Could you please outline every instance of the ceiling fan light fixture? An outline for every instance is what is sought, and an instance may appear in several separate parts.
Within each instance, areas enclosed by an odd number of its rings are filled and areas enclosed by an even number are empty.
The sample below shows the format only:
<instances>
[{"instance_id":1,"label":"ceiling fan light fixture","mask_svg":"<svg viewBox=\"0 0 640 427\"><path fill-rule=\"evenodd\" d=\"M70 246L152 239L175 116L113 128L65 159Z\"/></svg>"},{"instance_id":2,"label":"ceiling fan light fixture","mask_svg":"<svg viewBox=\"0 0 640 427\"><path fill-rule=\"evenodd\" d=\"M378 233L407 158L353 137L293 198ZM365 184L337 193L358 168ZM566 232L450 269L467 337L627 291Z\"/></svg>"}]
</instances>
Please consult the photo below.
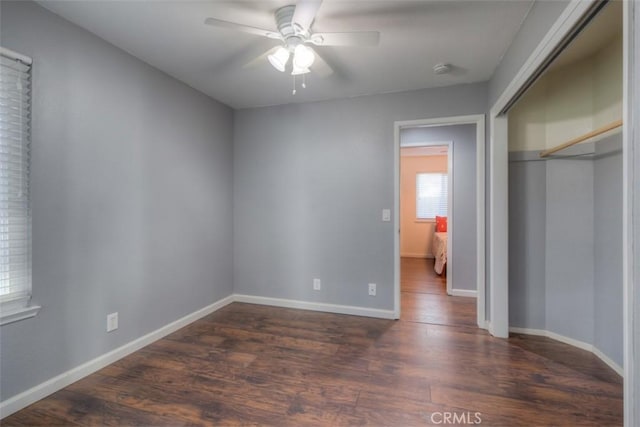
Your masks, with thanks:
<instances>
[{"instance_id":1,"label":"ceiling fan light fixture","mask_svg":"<svg viewBox=\"0 0 640 427\"><path fill-rule=\"evenodd\" d=\"M309 42L319 46L323 44L324 40L324 36L323 38L320 34L312 34L308 40Z\"/></svg>"},{"instance_id":2,"label":"ceiling fan light fixture","mask_svg":"<svg viewBox=\"0 0 640 427\"><path fill-rule=\"evenodd\" d=\"M315 56L313 50L302 44L300 44L295 47L293 60L294 70L299 69L307 69L312 65L315 60Z\"/></svg>"},{"instance_id":3,"label":"ceiling fan light fixture","mask_svg":"<svg viewBox=\"0 0 640 427\"><path fill-rule=\"evenodd\" d=\"M302 75L305 74L310 73L310 70L308 68L304 68L296 67L294 63L294 67L292 73L290 74L294 76L298 75Z\"/></svg>"},{"instance_id":4,"label":"ceiling fan light fixture","mask_svg":"<svg viewBox=\"0 0 640 427\"><path fill-rule=\"evenodd\" d=\"M285 47L280 47L272 54L268 55L268 59L272 66L281 72L284 72L288 60L290 55L289 51Z\"/></svg>"}]
</instances>

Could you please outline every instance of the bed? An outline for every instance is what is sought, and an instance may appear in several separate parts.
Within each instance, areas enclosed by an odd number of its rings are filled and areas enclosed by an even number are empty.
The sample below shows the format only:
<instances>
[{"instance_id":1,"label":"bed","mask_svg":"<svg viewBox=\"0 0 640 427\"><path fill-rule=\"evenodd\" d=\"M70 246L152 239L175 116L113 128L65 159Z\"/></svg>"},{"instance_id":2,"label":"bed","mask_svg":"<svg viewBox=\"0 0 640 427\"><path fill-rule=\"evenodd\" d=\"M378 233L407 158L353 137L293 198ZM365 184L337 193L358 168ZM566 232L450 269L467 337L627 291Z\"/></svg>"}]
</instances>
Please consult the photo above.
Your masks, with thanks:
<instances>
[{"instance_id":1,"label":"bed","mask_svg":"<svg viewBox=\"0 0 640 427\"><path fill-rule=\"evenodd\" d=\"M447 232L435 232L433 236L432 246L432 250L435 258L434 269L439 276L445 272L447 260Z\"/></svg>"}]
</instances>

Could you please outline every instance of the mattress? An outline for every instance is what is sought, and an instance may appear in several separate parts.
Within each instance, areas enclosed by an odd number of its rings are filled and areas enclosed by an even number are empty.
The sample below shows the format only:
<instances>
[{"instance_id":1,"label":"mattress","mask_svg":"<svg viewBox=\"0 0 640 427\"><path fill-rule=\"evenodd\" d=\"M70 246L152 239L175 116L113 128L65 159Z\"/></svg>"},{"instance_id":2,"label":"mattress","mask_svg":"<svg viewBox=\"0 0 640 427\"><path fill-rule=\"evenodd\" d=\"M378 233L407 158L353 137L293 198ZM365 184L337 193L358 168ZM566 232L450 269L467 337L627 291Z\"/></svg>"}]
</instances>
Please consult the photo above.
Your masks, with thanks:
<instances>
[{"instance_id":1,"label":"mattress","mask_svg":"<svg viewBox=\"0 0 640 427\"><path fill-rule=\"evenodd\" d=\"M447 262L447 232L435 232L433 237L432 246L432 251L435 258L434 269L437 274L442 274L442 273Z\"/></svg>"}]
</instances>

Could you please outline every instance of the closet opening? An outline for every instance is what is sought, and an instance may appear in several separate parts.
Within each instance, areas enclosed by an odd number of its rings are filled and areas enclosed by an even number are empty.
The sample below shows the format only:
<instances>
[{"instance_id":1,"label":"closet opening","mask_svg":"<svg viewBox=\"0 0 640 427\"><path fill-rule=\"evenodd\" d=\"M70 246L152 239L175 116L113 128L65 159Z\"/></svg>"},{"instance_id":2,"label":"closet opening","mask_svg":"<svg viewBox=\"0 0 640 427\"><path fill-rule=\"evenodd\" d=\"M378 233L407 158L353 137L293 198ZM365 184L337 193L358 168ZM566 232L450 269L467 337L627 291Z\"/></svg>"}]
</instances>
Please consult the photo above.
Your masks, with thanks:
<instances>
[{"instance_id":1,"label":"closet opening","mask_svg":"<svg viewBox=\"0 0 640 427\"><path fill-rule=\"evenodd\" d=\"M590 351L612 369L612 382L621 384L623 372L623 124L623 47L622 2L600 3L588 22L580 24L579 31L520 97L506 112L508 140L508 323L510 334L542 335Z\"/></svg>"}]
</instances>

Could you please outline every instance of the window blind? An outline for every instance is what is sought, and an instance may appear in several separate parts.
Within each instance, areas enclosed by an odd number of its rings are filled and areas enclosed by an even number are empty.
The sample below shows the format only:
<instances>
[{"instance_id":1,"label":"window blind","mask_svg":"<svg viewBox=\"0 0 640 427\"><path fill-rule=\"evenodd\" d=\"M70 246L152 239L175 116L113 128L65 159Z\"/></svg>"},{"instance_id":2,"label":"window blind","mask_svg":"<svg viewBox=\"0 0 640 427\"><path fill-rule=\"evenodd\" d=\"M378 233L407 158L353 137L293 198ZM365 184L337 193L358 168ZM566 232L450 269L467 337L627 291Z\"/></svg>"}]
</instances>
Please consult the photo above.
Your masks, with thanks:
<instances>
[{"instance_id":1,"label":"window blind","mask_svg":"<svg viewBox=\"0 0 640 427\"><path fill-rule=\"evenodd\" d=\"M437 216L447 216L448 191L448 179L447 174L439 173L418 173L416 176L416 219L433 219Z\"/></svg>"},{"instance_id":2,"label":"window blind","mask_svg":"<svg viewBox=\"0 0 640 427\"><path fill-rule=\"evenodd\" d=\"M28 297L31 291L31 218L29 188L30 156L31 66L19 60L1 55L0 60L0 263L0 302Z\"/></svg>"}]
</instances>

